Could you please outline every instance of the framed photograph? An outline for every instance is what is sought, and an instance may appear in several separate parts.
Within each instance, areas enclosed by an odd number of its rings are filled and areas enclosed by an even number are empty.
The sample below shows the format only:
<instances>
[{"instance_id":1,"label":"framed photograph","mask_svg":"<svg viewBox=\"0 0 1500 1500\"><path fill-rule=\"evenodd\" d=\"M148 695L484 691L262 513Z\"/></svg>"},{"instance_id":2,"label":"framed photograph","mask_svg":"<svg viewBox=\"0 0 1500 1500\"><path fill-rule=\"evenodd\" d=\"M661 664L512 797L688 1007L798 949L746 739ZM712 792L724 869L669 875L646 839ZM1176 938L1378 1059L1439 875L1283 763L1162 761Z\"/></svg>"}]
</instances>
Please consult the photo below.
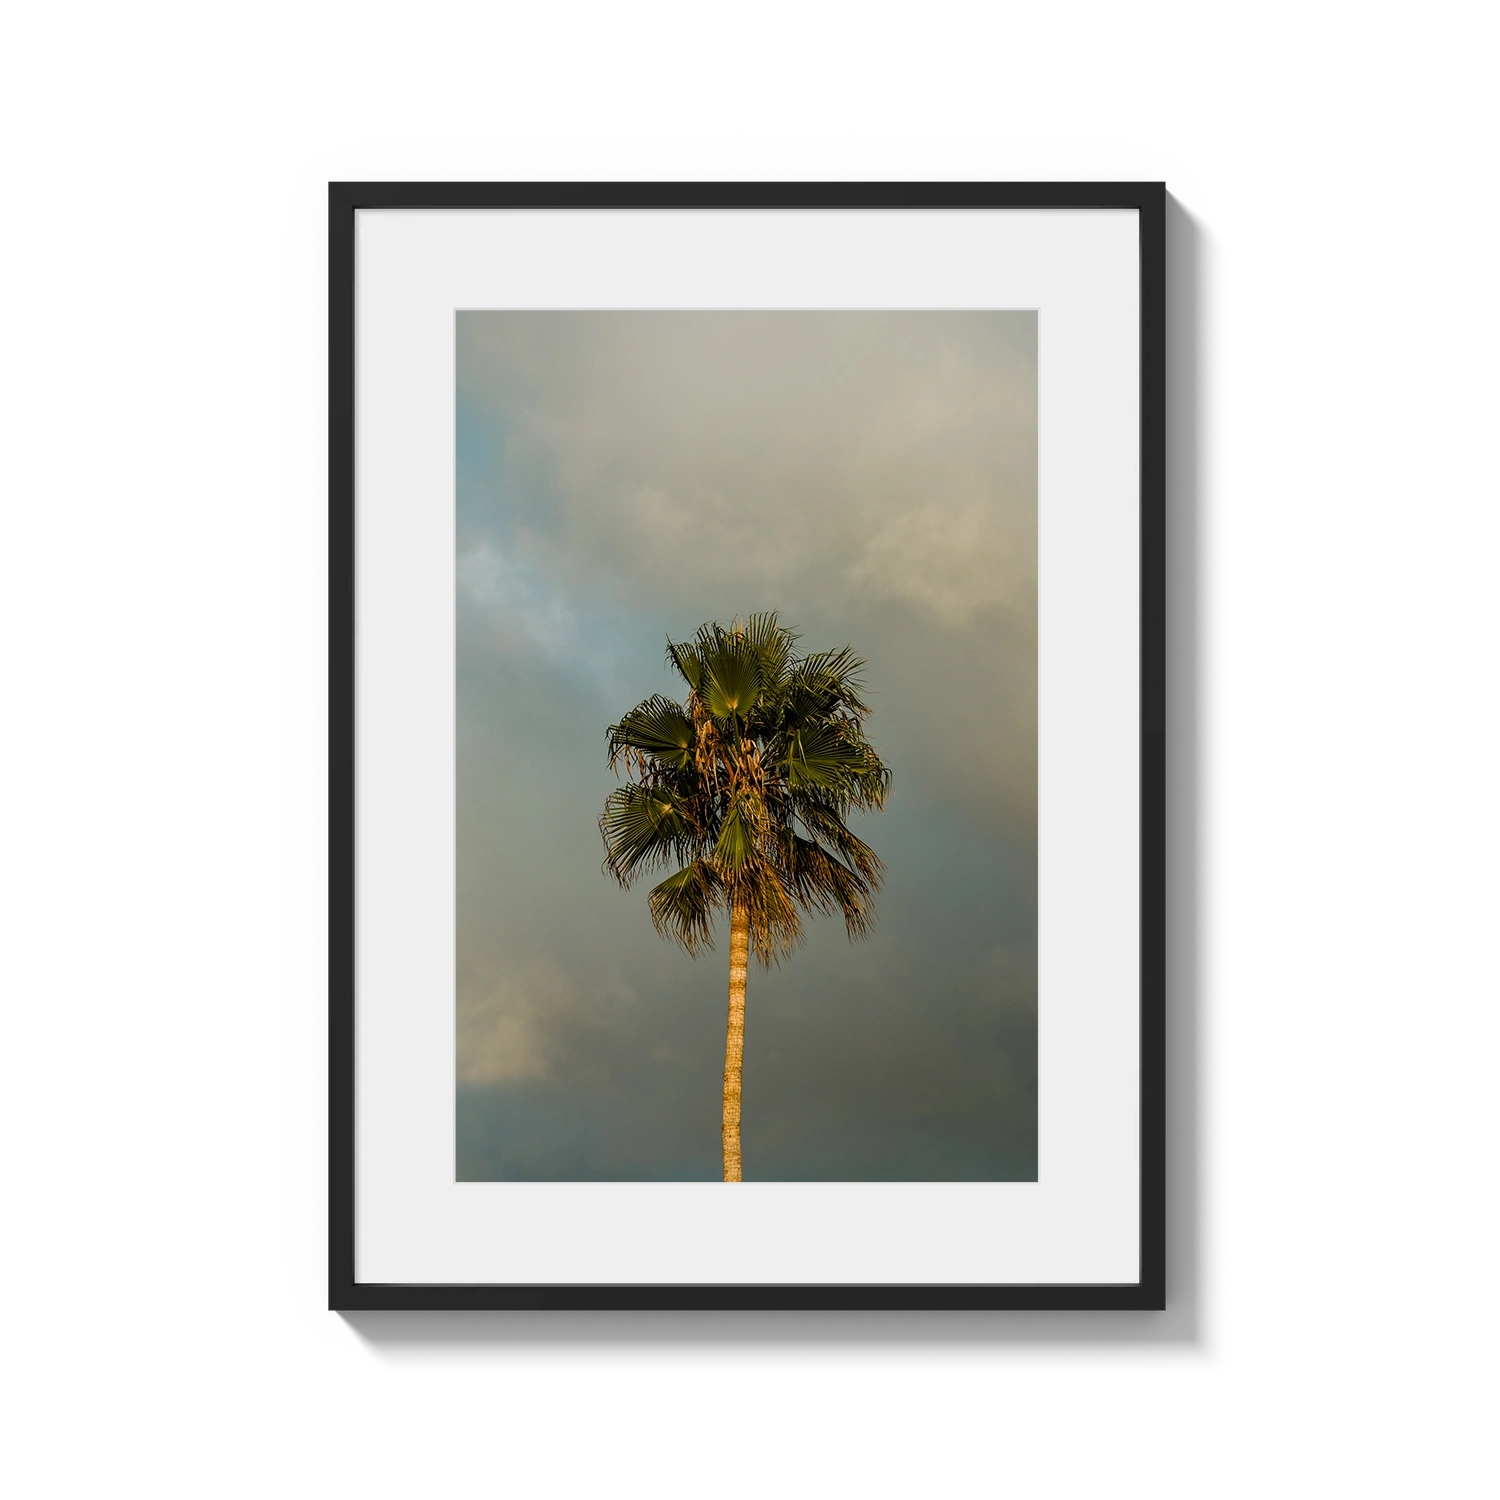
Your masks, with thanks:
<instances>
[{"instance_id":1,"label":"framed photograph","mask_svg":"<svg viewBox=\"0 0 1500 1500\"><path fill-rule=\"evenodd\" d=\"M334 1308L1160 1308L1164 1306L1164 188L1159 184L737 184L333 184L330 189L331 620L330 1303Z\"/></svg>"}]
</instances>

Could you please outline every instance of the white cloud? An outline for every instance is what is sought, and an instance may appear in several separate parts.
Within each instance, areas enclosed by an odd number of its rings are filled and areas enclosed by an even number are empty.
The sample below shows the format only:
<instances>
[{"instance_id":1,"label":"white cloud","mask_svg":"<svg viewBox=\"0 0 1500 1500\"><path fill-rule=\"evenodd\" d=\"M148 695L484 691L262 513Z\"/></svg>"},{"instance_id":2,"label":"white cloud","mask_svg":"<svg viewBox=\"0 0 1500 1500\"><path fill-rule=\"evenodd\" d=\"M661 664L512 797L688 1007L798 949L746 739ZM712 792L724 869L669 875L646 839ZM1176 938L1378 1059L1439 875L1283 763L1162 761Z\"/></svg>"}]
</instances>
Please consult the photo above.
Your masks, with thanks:
<instances>
[{"instance_id":1,"label":"white cloud","mask_svg":"<svg viewBox=\"0 0 1500 1500\"><path fill-rule=\"evenodd\" d=\"M478 1085L548 1078L569 1061L581 1034L610 1032L635 998L633 990L617 975L592 984L545 958L509 963L498 952L483 960L472 946L465 950L466 973L461 974L457 992L457 1076L461 1084Z\"/></svg>"},{"instance_id":2,"label":"white cloud","mask_svg":"<svg viewBox=\"0 0 1500 1500\"><path fill-rule=\"evenodd\" d=\"M574 1005L569 981L554 964L533 963L508 976L489 975L458 985L457 1050L459 1082L472 1085L547 1077L553 1065L547 1037L556 1030L555 1022Z\"/></svg>"},{"instance_id":3,"label":"white cloud","mask_svg":"<svg viewBox=\"0 0 1500 1500\"><path fill-rule=\"evenodd\" d=\"M982 608L1021 604L1018 575L1025 567L1009 537L997 528L990 514L977 503L944 504L935 500L886 519L844 576L863 594L880 601L900 600L916 605L950 626L966 626Z\"/></svg>"},{"instance_id":4,"label":"white cloud","mask_svg":"<svg viewBox=\"0 0 1500 1500\"><path fill-rule=\"evenodd\" d=\"M482 542L459 555L457 567L458 586L471 601L509 618L525 637L533 641L552 657L559 658L576 649L579 635L576 618L566 598L550 587L544 572L506 557L491 542Z\"/></svg>"}]
</instances>

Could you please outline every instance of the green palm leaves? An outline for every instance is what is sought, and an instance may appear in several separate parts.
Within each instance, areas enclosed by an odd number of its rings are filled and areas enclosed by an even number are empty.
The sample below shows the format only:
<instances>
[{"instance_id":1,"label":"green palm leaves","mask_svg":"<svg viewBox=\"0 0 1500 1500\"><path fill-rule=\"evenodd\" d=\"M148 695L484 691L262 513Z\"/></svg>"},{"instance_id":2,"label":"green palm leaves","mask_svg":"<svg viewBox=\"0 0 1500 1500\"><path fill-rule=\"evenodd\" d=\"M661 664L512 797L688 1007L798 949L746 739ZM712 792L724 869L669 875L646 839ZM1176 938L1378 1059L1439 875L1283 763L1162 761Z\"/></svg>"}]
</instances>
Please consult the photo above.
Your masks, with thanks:
<instances>
[{"instance_id":1,"label":"green palm leaves","mask_svg":"<svg viewBox=\"0 0 1500 1500\"><path fill-rule=\"evenodd\" d=\"M640 865L650 866L667 857L684 843L685 825L674 794L670 789L631 783L618 789L608 797L601 825L615 873L628 882Z\"/></svg>"},{"instance_id":2,"label":"green palm leaves","mask_svg":"<svg viewBox=\"0 0 1500 1500\"><path fill-rule=\"evenodd\" d=\"M678 705L660 695L655 695L634 708L609 730L609 751L612 765L617 758L634 756L644 768L648 758L679 768L691 762L695 734L692 721Z\"/></svg>"},{"instance_id":3,"label":"green palm leaves","mask_svg":"<svg viewBox=\"0 0 1500 1500\"><path fill-rule=\"evenodd\" d=\"M704 948L712 946L712 919L723 900L723 885L713 866L705 861L694 861L650 890L648 902L653 924L659 934L677 941L690 953L695 955Z\"/></svg>"},{"instance_id":4,"label":"green palm leaves","mask_svg":"<svg viewBox=\"0 0 1500 1500\"><path fill-rule=\"evenodd\" d=\"M872 849L847 827L847 815L884 807L892 776L864 735L863 660L847 648L798 657L796 634L767 613L701 628L690 642L668 643L667 658L689 689L685 705L656 694L638 705L607 731L609 763L632 778L609 795L600 823L606 851L604 868L626 887L648 870L678 867L648 893L656 931L694 953L712 945L712 919L719 910L748 911L753 951L767 965L791 950L802 937L801 912L843 915L851 939L867 933L884 867Z\"/></svg>"},{"instance_id":5,"label":"green palm leaves","mask_svg":"<svg viewBox=\"0 0 1500 1500\"><path fill-rule=\"evenodd\" d=\"M668 658L713 719L724 721L751 711L760 694L762 668L774 669L774 664L749 636L732 628L727 631L716 623L702 627L693 643L668 643Z\"/></svg>"}]
</instances>

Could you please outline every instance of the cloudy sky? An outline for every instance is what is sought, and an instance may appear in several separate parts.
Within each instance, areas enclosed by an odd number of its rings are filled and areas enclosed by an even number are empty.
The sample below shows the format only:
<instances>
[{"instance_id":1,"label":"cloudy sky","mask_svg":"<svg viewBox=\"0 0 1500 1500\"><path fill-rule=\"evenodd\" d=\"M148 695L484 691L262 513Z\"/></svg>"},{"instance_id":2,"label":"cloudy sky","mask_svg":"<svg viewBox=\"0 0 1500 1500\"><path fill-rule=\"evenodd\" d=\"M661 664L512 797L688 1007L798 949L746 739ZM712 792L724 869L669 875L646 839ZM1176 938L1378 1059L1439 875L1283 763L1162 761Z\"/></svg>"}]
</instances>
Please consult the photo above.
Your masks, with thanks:
<instances>
[{"instance_id":1,"label":"cloudy sky","mask_svg":"<svg viewBox=\"0 0 1500 1500\"><path fill-rule=\"evenodd\" d=\"M889 867L874 937L851 946L840 921L813 919L806 945L778 969L749 971L743 1139L746 1180L1028 1179L1035 1176L1036 319L1032 313L462 313L458 314L458 1174L461 1179L717 1179L728 942L695 961L654 935L641 888L624 893L602 873L597 817L614 779L604 760L605 727L652 691L681 697L663 665L665 638L686 639L706 620L776 608L810 651L850 643L870 661L871 738L895 774L889 810L859 825Z\"/></svg>"}]
</instances>

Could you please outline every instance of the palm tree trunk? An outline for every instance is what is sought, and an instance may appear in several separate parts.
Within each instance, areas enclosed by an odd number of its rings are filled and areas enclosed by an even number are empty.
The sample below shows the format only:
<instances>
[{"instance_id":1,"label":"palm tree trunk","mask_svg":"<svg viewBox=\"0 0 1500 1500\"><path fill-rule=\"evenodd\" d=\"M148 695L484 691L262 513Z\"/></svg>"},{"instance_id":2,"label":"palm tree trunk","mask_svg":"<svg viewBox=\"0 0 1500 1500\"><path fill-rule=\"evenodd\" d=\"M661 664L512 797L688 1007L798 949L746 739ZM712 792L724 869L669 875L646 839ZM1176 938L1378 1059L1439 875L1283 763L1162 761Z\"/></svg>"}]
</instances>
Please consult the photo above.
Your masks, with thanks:
<instances>
[{"instance_id":1,"label":"palm tree trunk","mask_svg":"<svg viewBox=\"0 0 1500 1500\"><path fill-rule=\"evenodd\" d=\"M722 1116L723 1178L726 1183L742 1181L740 1129L746 983L749 945L749 914L747 908L737 905L732 908L730 930L730 969Z\"/></svg>"}]
</instances>

